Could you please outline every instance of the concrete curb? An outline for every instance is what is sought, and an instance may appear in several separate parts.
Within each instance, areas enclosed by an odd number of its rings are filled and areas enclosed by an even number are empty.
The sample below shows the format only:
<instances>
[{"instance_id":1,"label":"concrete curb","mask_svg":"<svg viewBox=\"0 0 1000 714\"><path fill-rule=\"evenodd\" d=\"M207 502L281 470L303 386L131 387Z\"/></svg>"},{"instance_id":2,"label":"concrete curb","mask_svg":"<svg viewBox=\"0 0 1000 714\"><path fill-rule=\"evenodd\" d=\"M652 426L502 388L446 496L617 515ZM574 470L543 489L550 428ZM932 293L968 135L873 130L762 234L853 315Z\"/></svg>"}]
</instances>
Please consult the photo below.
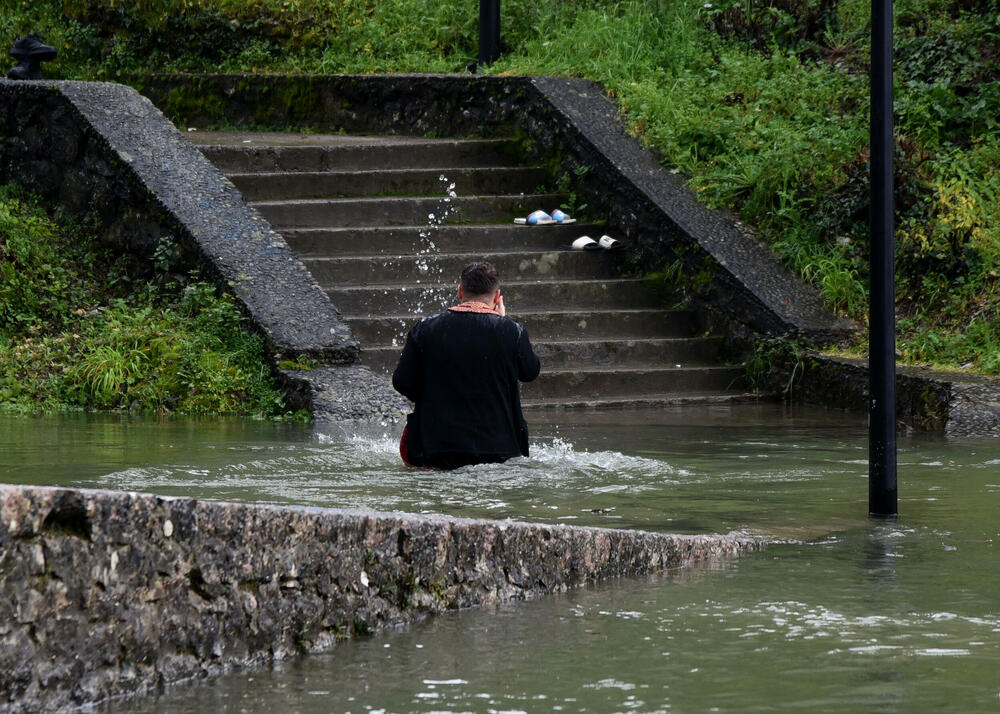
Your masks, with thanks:
<instances>
[{"instance_id":1,"label":"concrete curb","mask_svg":"<svg viewBox=\"0 0 1000 714\"><path fill-rule=\"evenodd\" d=\"M162 239L173 239L182 250L183 268L196 268L234 296L255 329L264 336L272 363L309 358L325 368L321 371L278 372L279 381L287 388L291 407L310 409L318 420L349 418L380 419L405 410L406 402L382 379L357 364L360 349L350 330L311 275L257 211L247 205L240 194L146 98L124 85L84 82L10 81L0 78L0 182L15 182L58 202L79 216L97 215L103 239L118 248L150 259ZM330 386L358 389L357 393L325 394ZM349 374L329 378L339 365L352 365Z\"/></svg>"},{"instance_id":2,"label":"concrete curb","mask_svg":"<svg viewBox=\"0 0 1000 714\"><path fill-rule=\"evenodd\" d=\"M667 170L650 151L625 132L617 109L597 84L580 80L533 78L532 85L543 96L565 128L562 142L574 166L589 167L584 179L591 188L587 199L619 223L609 227L642 249L648 268L657 270L676 259L684 262L688 276L706 272L712 276L704 287L693 291L693 299L760 334L798 334L820 342L841 340L855 330L853 323L835 315L822 304L818 294L795 277L751 231L726 212L705 208L685 185L685 177Z\"/></svg>"},{"instance_id":3,"label":"concrete curb","mask_svg":"<svg viewBox=\"0 0 1000 714\"><path fill-rule=\"evenodd\" d=\"M89 705L110 697L147 693L168 683L333 647L340 639L410 622L427 614L530 598L608 578L641 575L760 550L765 542L743 536L680 536L633 531L298 507L280 507L211 502L120 492L0 485L0 699L3 712L53 711Z\"/></svg>"}]
</instances>

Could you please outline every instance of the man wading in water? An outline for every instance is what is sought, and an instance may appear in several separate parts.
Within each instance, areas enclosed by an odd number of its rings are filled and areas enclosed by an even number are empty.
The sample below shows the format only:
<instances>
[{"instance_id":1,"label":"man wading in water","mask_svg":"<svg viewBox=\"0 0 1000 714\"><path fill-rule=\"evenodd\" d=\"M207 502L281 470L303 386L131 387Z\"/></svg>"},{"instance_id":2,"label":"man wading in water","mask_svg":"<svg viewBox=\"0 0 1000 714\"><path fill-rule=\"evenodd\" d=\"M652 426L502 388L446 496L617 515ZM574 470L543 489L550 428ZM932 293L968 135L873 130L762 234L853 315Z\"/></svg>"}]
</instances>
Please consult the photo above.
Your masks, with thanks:
<instances>
[{"instance_id":1,"label":"man wading in water","mask_svg":"<svg viewBox=\"0 0 1000 714\"><path fill-rule=\"evenodd\" d=\"M540 370L539 358L533 352L526 330L507 316L496 269L487 262L473 262L464 268L458 290L459 305L422 320L411 329L392 379L394 388L416 404L408 418L400 445L400 454L407 465L451 469L471 464L502 462L517 455L528 456L528 435L520 404L519 383L535 380Z\"/></svg>"}]
</instances>

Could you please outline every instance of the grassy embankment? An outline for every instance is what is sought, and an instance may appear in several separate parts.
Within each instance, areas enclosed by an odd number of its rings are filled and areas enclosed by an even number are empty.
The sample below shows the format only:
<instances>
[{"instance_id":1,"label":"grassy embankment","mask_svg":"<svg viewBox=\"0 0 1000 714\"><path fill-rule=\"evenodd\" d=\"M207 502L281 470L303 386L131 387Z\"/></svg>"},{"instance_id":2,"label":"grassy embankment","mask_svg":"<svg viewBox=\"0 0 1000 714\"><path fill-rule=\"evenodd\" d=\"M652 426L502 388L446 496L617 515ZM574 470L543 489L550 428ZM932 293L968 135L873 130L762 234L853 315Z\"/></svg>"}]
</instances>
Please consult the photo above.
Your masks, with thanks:
<instances>
[{"instance_id":1,"label":"grassy embankment","mask_svg":"<svg viewBox=\"0 0 1000 714\"><path fill-rule=\"evenodd\" d=\"M242 316L230 298L195 276L185 278L169 273L170 245L162 244L152 275L102 246L87 227L47 214L37 202L10 187L0 187L0 412L27 413L88 409L126 409L139 412L230 413L272 417L284 415L283 396L274 388L260 338L244 329Z\"/></svg>"},{"instance_id":2,"label":"grassy embankment","mask_svg":"<svg viewBox=\"0 0 1000 714\"><path fill-rule=\"evenodd\" d=\"M691 177L690 184L707 205L735 208L794 270L819 288L830 306L864 324L867 318L867 113L868 3L863 0L773 0L769 3L667 0L503 0L504 58L486 71L590 77L602 83L619 103L634 134L661 151L665 162ZM896 0L897 225L897 302L902 360L1000 373L1000 292L996 289L1000 258L1000 10L997 0ZM0 37L35 28L61 49L61 58L47 66L51 77L119 80L136 71L379 72L402 71L461 71L477 52L476 4L436 0L110 0L23 3L4 0ZM863 354L861 340L847 348Z\"/></svg>"}]
</instances>

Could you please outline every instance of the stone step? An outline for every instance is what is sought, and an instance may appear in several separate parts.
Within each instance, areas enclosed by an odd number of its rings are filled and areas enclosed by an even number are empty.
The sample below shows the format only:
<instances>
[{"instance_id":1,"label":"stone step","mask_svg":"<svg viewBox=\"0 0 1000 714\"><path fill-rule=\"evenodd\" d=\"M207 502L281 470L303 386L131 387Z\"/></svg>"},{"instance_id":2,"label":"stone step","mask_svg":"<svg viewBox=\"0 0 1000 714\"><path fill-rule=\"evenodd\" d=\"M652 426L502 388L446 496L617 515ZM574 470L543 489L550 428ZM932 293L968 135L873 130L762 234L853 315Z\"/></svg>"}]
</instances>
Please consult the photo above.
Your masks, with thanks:
<instances>
[{"instance_id":1,"label":"stone step","mask_svg":"<svg viewBox=\"0 0 1000 714\"><path fill-rule=\"evenodd\" d=\"M567 398L582 399L612 398L616 396L640 393L660 393L721 392L737 389L741 391L746 374L742 367L717 366L695 367L632 368L598 369L544 370L534 382L521 385L521 394L527 399Z\"/></svg>"},{"instance_id":2,"label":"stone step","mask_svg":"<svg viewBox=\"0 0 1000 714\"><path fill-rule=\"evenodd\" d=\"M478 260L486 260L493 264L504 281L513 280L550 279L557 275L560 279L593 279L612 276L621 268L621 255L604 251L555 250L551 251L527 251L519 253L476 253L413 255L382 257L342 257L302 258L302 262L320 284L343 286L394 283L409 283L430 281L435 284L447 284L457 280L466 264Z\"/></svg>"},{"instance_id":3,"label":"stone step","mask_svg":"<svg viewBox=\"0 0 1000 714\"><path fill-rule=\"evenodd\" d=\"M630 367L645 365L680 367L703 366L717 363L724 342L720 336L672 338L645 338L621 340L569 340L532 342L535 351L547 369L578 367L586 365L610 368L621 366Z\"/></svg>"},{"instance_id":4,"label":"stone step","mask_svg":"<svg viewBox=\"0 0 1000 714\"><path fill-rule=\"evenodd\" d=\"M565 395L561 397L540 399L534 398L522 399L522 406L525 412L586 409L603 410L697 406L723 406L737 404L771 402L780 400L780 395L736 390L728 391L708 391L661 393L649 393L645 392L593 398L577 398L572 395Z\"/></svg>"},{"instance_id":5,"label":"stone step","mask_svg":"<svg viewBox=\"0 0 1000 714\"><path fill-rule=\"evenodd\" d=\"M699 315L691 310L623 309L618 310L547 312L516 312L511 315L526 328L533 339L546 340L593 339L602 340L679 337L692 337L698 333L700 325ZM407 315L344 317L362 346L402 346L409 329L421 317Z\"/></svg>"},{"instance_id":6,"label":"stone step","mask_svg":"<svg viewBox=\"0 0 1000 714\"><path fill-rule=\"evenodd\" d=\"M539 357L545 370L571 368L575 369L599 367L611 369L618 367L659 366L687 367L709 365L717 362L722 342L720 336L691 338L600 340L532 341L535 352ZM380 346L376 347L365 347L362 352L362 362L375 371L391 373L398 361L402 348L398 346Z\"/></svg>"},{"instance_id":7,"label":"stone step","mask_svg":"<svg viewBox=\"0 0 1000 714\"><path fill-rule=\"evenodd\" d=\"M350 256L355 255L383 256L432 251L448 252L507 251L556 249L571 242L582 235L588 235L596 239L603 233L603 227L591 223L582 222L568 225L524 226L512 224L455 224L430 227L426 225L323 228L285 228L280 232L292 249L301 257L328 255Z\"/></svg>"},{"instance_id":8,"label":"stone step","mask_svg":"<svg viewBox=\"0 0 1000 714\"><path fill-rule=\"evenodd\" d=\"M447 223L512 223L515 217L524 216L541 206L558 206L564 199L562 195L549 194L498 196L493 195L465 196L452 199L427 197L380 197L250 202L279 233L285 228L351 226L408 225Z\"/></svg>"},{"instance_id":9,"label":"stone step","mask_svg":"<svg viewBox=\"0 0 1000 714\"><path fill-rule=\"evenodd\" d=\"M572 308L580 310L658 307L647 278L617 278L589 280L503 281L502 292L513 314L517 312ZM458 279L456 274L451 284L408 285L390 284L356 287L326 286L325 291L336 308L346 315L359 316L370 315L429 314L455 304Z\"/></svg>"},{"instance_id":10,"label":"stone step","mask_svg":"<svg viewBox=\"0 0 1000 714\"><path fill-rule=\"evenodd\" d=\"M199 150L224 173L285 172L306 172L427 168L449 168L518 165L514 156L515 143L505 139L453 140L449 139L422 139L406 137L368 137L303 135L299 143L262 145L240 142L239 133L234 132L232 137L219 137L219 132L210 136L206 133L192 132L188 137L200 143ZM221 138L227 138L229 143L221 143Z\"/></svg>"},{"instance_id":11,"label":"stone step","mask_svg":"<svg viewBox=\"0 0 1000 714\"><path fill-rule=\"evenodd\" d=\"M303 172L233 173L226 175L249 201L376 195L445 196L454 191L457 195L488 194L534 193L547 178L544 169L537 167L497 167L463 168L449 168Z\"/></svg>"}]
</instances>

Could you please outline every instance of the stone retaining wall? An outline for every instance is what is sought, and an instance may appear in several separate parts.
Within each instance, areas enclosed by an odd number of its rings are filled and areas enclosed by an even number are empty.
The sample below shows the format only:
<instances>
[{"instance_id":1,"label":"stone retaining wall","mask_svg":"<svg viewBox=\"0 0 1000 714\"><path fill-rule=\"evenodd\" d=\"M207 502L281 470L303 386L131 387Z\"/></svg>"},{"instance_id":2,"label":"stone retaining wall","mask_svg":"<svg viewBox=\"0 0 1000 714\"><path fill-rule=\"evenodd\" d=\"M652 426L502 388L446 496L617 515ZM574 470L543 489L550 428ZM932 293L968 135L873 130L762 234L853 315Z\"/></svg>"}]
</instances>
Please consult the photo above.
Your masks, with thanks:
<instances>
[{"instance_id":1,"label":"stone retaining wall","mask_svg":"<svg viewBox=\"0 0 1000 714\"><path fill-rule=\"evenodd\" d=\"M358 364L359 347L350 330L316 282L283 240L237 191L144 96L124 85L84 82L11 81L0 78L0 183L15 182L57 202L78 216L97 216L102 239L120 249L149 259L163 238L173 239L182 251L181 269L196 268L234 296L254 329L264 336L273 363L307 357L322 365L312 373L276 370L293 408L309 408L318 419L393 418L406 411L407 403L383 381Z\"/></svg>"},{"instance_id":2,"label":"stone retaining wall","mask_svg":"<svg viewBox=\"0 0 1000 714\"><path fill-rule=\"evenodd\" d=\"M608 578L649 573L761 549L763 542L740 536L677 536L632 531L306 508L245 505L116 492L0 485L0 712L37 712L89 704L110 697L148 692L167 683L332 647L341 639L408 622L431 613L528 598Z\"/></svg>"}]
</instances>

